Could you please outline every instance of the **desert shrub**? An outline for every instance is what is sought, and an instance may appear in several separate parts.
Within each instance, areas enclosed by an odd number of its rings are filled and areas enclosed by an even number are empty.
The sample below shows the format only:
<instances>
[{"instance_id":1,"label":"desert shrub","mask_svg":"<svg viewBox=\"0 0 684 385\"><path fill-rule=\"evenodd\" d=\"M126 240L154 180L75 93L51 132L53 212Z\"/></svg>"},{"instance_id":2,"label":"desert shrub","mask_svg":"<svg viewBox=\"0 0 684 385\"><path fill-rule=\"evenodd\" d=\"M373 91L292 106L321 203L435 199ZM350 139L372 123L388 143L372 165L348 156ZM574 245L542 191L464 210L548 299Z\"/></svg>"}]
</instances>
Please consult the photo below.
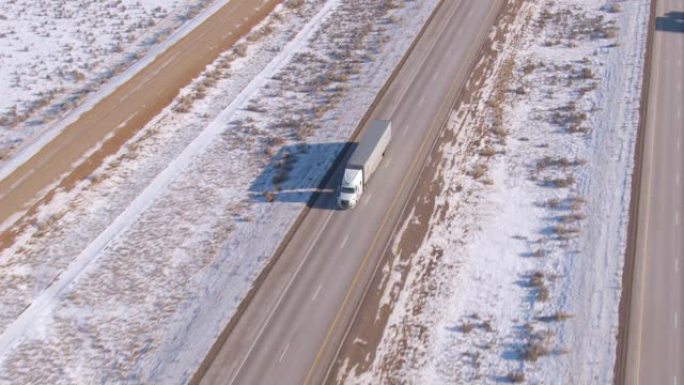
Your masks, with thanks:
<instances>
[{"instance_id":1,"label":"desert shrub","mask_svg":"<svg viewBox=\"0 0 684 385\"><path fill-rule=\"evenodd\" d=\"M283 169L278 172L273 176L272 181L273 184L276 185L280 184L286 181L289 177L287 171Z\"/></svg>"},{"instance_id":2,"label":"desert shrub","mask_svg":"<svg viewBox=\"0 0 684 385\"><path fill-rule=\"evenodd\" d=\"M247 46L244 44L239 44L234 47L234 52L240 57L245 57L247 54Z\"/></svg>"},{"instance_id":3,"label":"desert shrub","mask_svg":"<svg viewBox=\"0 0 684 385\"><path fill-rule=\"evenodd\" d=\"M172 109L173 109L174 112L179 113L187 113L190 109L192 106L192 97L189 95L185 95L181 97L180 97L177 102Z\"/></svg>"},{"instance_id":4,"label":"desert shrub","mask_svg":"<svg viewBox=\"0 0 684 385\"><path fill-rule=\"evenodd\" d=\"M558 311L554 313L553 318L554 320L558 322L566 320L573 317L572 316L572 315L566 312L562 311Z\"/></svg>"},{"instance_id":5,"label":"desert shrub","mask_svg":"<svg viewBox=\"0 0 684 385\"><path fill-rule=\"evenodd\" d=\"M563 188L568 187L574 184L575 180L574 176L570 175L568 175L564 177L559 177L546 180L547 184L553 185L554 186L558 188Z\"/></svg>"},{"instance_id":6,"label":"desert shrub","mask_svg":"<svg viewBox=\"0 0 684 385\"><path fill-rule=\"evenodd\" d=\"M546 206L550 208L556 208L560 207L561 203L560 199L556 198L549 198L545 203Z\"/></svg>"},{"instance_id":7,"label":"desert shrub","mask_svg":"<svg viewBox=\"0 0 684 385\"><path fill-rule=\"evenodd\" d=\"M566 238L570 236L579 232L579 229L573 227L562 225L555 225L552 227L552 231L560 238Z\"/></svg>"},{"instance_id":8,"label":"desert shrub","mask_svg":"<svg viewBox=\"0 0 684 385\"><path fill-rule=\"evenodd\" d=\"M493 146L489 145L487 145L482 149L480 150L480 154L481 156L490 157L495 155L496 154L496 150Z\"/></svg>"},{"instance_id":9,"label":"desert shrub","mask_svg":"<svg viewBox=\"0 0 684 385\"><path fill-rule=\"evenodd\" d=\"M543 342L539 341L529 341L523 348L522 354L522 358L526 361L535 362L541 357L550 354L548 349Z\"/></svg>"},{"instance_id":10,"label":"desert shrub","mask_svg":"<svg viewBox=\"0 0 684 385\"><path fill-rule=\"evenodd\" d=\"M467 333L471 332L474 328L474 324L473 324L470 322L466 321L462 323L460 328L463 333Z\"/></svg>"},{"instance_id":11,"label":"desert shrub","mask_svg":"<svg viewBox=\"0 0 684 385\"><path fill-rule=\"evenodd\" d=\"M530 276L529 281L529 285L533 287L538 287L544 284L544 275L541 271L537 271Z\"/></svg>"},{"instance_id":12,"label":"desert shrub","mask_svg":"<svg viewBox=\"0 0 684 385\"><path fill-rule=\"evenodd\" d=\"M547 287L545 285L541 285L538 290L537 292L536 299L537 301L544 302L548 300L549 296L549 291Z\"/></svg>"},{"instance_id":13,"label":"desert shrub","mask_svg":"<svg viewBox=\"0 0 684 385\"><path fill-rule=\"evenodd\" d=\"M580 210L585 203L586 203L586 199L585 199L581 197L574 197L569 200L570 205L569 206L570 210L576 211Z\"/></svg>"},{"instance_id":14,"label":"desert shrub","mask_svg":"<svg viewBox=\"0 0 684 385\"><path fill-rule=\"evenodd\" d=\"M508 130L507 130L500 125L495 125L491 130L497 137L502 138L502 139L507 137L509 133Z\"/></svg>"},{"instance_id":15,"label":"desert shrub","mask_svg":"<svg viewBox=\"0 0 684 385\"><path fill-rule=\"evenodd\" d=\"M492 332L493 330L493 328L490 320L485 320L480 324L481 328L487 332Z\"/></svg>"},{"instance_id":16,"label":"desert shrub","mask_svg":"<svg viewBox=\"0 0 684 385\"><path fill-rule=\"evenodd\" d=\"M506 378L509 382L514 383L523 383L525 380L525 376L523 372L509 372Z\"/></svg>"},{"instance_id":17,"label":"desert shrub","mask_svg":"<svg viewBox=\"0 0 684 385\"><path fill-rule=\"evenodd\" d=\"M468 175L469 175L475 179L478 179L485 175L487 171L487 167L485 164L481 163L479 164L478 164L470 170L468 171Z\"/></svg>"},{"instance_id":18,"label":"desert shrub","mask_svg":"<svg viewBox=\"0 0 684 385\"><path fill-rule=\"evenodd\" d=\"M572 314L562 311L556 311L556 312L550 315L545 316L537 317L538 320L544 322L561 322L573 317Z\"/></svg>"},{"instance_id":19,"label":"desert shrub","mask_svg":"<svg viewBox=\"0 0 684 385\"><path fill-rule=\"evenodd\" d=\"M618 13L622 11L620 4L614 3L607 8L608 12L613 13Z\"/></svg>"},{"instance_id":20,"label":"desert shrub","mask_svg":"<svg viewBox=\"0 0 684 385\"><path fill-rule=\"evenodd\" d=\"M586 215L580 212L575 212L568 214L560 217L560 221L563 223L573 223L578 222L585 219Z\"/></svg>"},{"instance_id":21,"label":"desert shrub","mask_svg":"<svg viewBox=\"0 0 684 385\"><path fill-rule=\"evenodd\" d=\"M304 4L304 0L288 0L285 4L286 7L292 9L298 8L302 6Z\"/></svg>"},{"instance_id":22,"label":"desert shrub","mask_svg":"<svg viewBox=\"0 0 684 385\"><path fill-rule=\"evenodd\" d=\"M583 67L580 73L580 77L584 79L592 79L594 76L594 74L590 67Z\"/></svg>"},{"instance_id":23,"label":"desert shrub","mask_svg":"<svg viewBox=\"0 0 684 385\"><path fill-rule=\"evenodd\" d=\"M522 69L522 70L525 75L529 75L531 73L536 69L536 65L532 63L527 63Z\"/></svg>"},{"instance_id":24,"label":"desert shrub","mask_svg":"<svg viewBox=\"0 0 684 385\"><path fill-rule=\"evenodd\" d=\"M275 195L274 193L269 191L266 191L262 194L266 202L273 202L275 199Z\"/></svg>"}]
</instances>

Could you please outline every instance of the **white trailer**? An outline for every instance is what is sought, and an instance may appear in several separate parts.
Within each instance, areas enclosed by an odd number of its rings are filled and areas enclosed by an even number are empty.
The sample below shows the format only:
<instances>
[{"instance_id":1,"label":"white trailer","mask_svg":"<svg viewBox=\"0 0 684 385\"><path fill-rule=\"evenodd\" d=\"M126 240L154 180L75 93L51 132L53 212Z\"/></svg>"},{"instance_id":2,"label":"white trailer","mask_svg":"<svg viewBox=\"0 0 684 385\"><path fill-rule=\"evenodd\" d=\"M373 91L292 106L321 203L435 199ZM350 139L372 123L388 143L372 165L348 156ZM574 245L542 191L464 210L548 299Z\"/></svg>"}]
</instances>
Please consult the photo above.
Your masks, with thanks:
<instances>
[{"instance_id":1,"label":"white trailer","mask_svg":"<svg viewBox=\"0 0 684 385\"><path fill-rule=\"evenodd\" d=\"M366 130L357 146L346 164L338 195L338 206L343 209L350 208L354 208L358 202L363 192L364 188L379 165L391 140L391 122L387 120L374 120Z\"/></svg>"}]
</instances>

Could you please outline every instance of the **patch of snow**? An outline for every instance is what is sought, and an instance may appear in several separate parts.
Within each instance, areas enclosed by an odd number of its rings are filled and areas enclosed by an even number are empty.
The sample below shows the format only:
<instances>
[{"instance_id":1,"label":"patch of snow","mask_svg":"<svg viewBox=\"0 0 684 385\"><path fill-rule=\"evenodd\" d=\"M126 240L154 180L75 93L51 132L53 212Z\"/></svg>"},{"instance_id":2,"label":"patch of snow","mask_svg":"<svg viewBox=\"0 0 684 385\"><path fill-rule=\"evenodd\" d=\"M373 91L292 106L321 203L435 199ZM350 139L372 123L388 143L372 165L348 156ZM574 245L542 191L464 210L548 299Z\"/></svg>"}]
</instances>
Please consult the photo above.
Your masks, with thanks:
<instances>
[{"instance_id":1,"label":"patch of snow","mask_svg":"<svg viewBox=\"0 0 684 385\"><path fill-rule=\"evenodd\" d=\"M441 144L442 166L435 178L442 183L425 241L413 258L405 287L393 304L389 320L370 369L358 374L350 367L343 378L347 384L369 384L396 381L433 384L510 382L515 374L523 375L527 383L551 384L560 383L612 383L632 175L649 7L649 0L631 0L598 4L591 0L526 1L507 34L511 37L498 50L495 72L482 87L479 100L454 112L448 130L466 130L455 142ZM424 278L430 262L437 263L436 272ZM417 300L425 301L425 308L416 315ZM443 251L438 260L429 257L435 249ZM474 172L479 166L486 170L481 176ZM436 213L446 210L442 221Z\"/></svg>"}]
</instances>

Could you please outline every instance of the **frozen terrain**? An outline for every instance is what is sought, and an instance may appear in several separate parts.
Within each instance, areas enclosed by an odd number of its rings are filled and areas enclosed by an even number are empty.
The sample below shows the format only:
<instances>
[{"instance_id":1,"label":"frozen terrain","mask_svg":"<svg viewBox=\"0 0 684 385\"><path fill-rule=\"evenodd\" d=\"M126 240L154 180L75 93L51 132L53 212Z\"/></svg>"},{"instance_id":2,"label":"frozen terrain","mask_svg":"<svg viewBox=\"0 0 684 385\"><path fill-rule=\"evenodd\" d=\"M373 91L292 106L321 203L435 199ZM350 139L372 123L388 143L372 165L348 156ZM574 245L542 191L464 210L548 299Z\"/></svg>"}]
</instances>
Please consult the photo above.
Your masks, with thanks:
<instances>
[{"instance_id":1,"label":"frozen terrain","mask_svg":"<svg viewBox=\"0 0 684 385\"><path fill-rule=\"evenodd\" d=\"M13 155L22 145L49 129L86 99L97 99L99 91L104 91L129 76L135 70L127 71L135 62L146 62L167 45L178 39L185 31L227 0L172 0L109 0L105 1L83 0L52 1L48 0L1 0L0 5L0 73L0 87L3 91L3 97L0 101L0 164Z\"/></svg>"},{"instance_id":2,"label":"frozen terrain","mask_svg":"<svg viewBox=\"0 0 684 385\"><path fill-rule=\"evenodd\" d=\"M40 209L33 226L26 229L0 257L0 383L186 383L236 308L333 161L435 5L437 1L321 0L305 2L286 2L182 92L172 104L144 128L124 148L76 188L58 193L51 203Z\"/></svg>"},{"instance_id":3,"label":"frozen terrain","mask_svg":"<svg viewBox=\"0 0 684 385\"><path fill-rule=\"evenodd\" d=\"M376 352L360 364L347 361L338 375L340 382L350 384L402 383L421 384L500 383L521 382L540 384L612 384L633 160L649 6L649 0L609 2L557 0L508 1L508 10L518 8L515 17L502 20L493 34L489 59L479 64L484 74L470 80L471 93L454 113L437 151L441 158L432 180L439 192L429 214L422 246L411 256L401 249L403 235L420 224L420 203L431 200L421 196L393 243L394 262L383 267L387 282L378 320L389 309L385 329Z\"/></svg>"}]
</instances>

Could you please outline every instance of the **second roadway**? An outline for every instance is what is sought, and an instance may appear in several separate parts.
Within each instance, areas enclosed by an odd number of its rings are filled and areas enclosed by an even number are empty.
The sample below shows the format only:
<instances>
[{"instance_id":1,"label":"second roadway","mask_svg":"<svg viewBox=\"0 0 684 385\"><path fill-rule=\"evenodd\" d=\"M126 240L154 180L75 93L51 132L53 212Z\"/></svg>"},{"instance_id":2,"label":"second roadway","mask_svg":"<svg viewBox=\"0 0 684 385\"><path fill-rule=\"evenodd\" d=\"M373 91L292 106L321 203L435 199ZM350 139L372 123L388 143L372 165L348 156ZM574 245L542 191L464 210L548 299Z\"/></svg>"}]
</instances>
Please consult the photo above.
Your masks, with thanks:
<instances>
[{"instance_id":1,"label":"second roadway","mask_svg":"<svg viewBox=\"0 0 684 385\"><path fill-rule=\"evenodd\" d=\"M285 385L318 384L322 382L335 355L340 342L369 281L436 138L446 120L502 4L501 0L470 1L466 0L451 0L442 2L409 56L372 113L370 119L388 119L392 121L392 141L381 164L371 180L355 210L340 211L335 209L335 194L331 192L321 194L279 257L214 357L207 361L209 365L201 380L201 384L274 384ZM339 182L339 167L327 186L332 192Z\"/></svg>"},{"instance_id":2,"label":"second roadway","mask_svg":"<svg viewBox=\"0 0 684 385\"><path fill-rule=\"evenodd\" d=\"M640 195L637 219L636 256L628 332L627 358L624 383L637 385L664 384L684 384L684 232L683 228L684 212L684 83L684 0L658 0L656 4L652 59L643 151L643 167L641 176Z\"/></svg>"}]
</instances>

